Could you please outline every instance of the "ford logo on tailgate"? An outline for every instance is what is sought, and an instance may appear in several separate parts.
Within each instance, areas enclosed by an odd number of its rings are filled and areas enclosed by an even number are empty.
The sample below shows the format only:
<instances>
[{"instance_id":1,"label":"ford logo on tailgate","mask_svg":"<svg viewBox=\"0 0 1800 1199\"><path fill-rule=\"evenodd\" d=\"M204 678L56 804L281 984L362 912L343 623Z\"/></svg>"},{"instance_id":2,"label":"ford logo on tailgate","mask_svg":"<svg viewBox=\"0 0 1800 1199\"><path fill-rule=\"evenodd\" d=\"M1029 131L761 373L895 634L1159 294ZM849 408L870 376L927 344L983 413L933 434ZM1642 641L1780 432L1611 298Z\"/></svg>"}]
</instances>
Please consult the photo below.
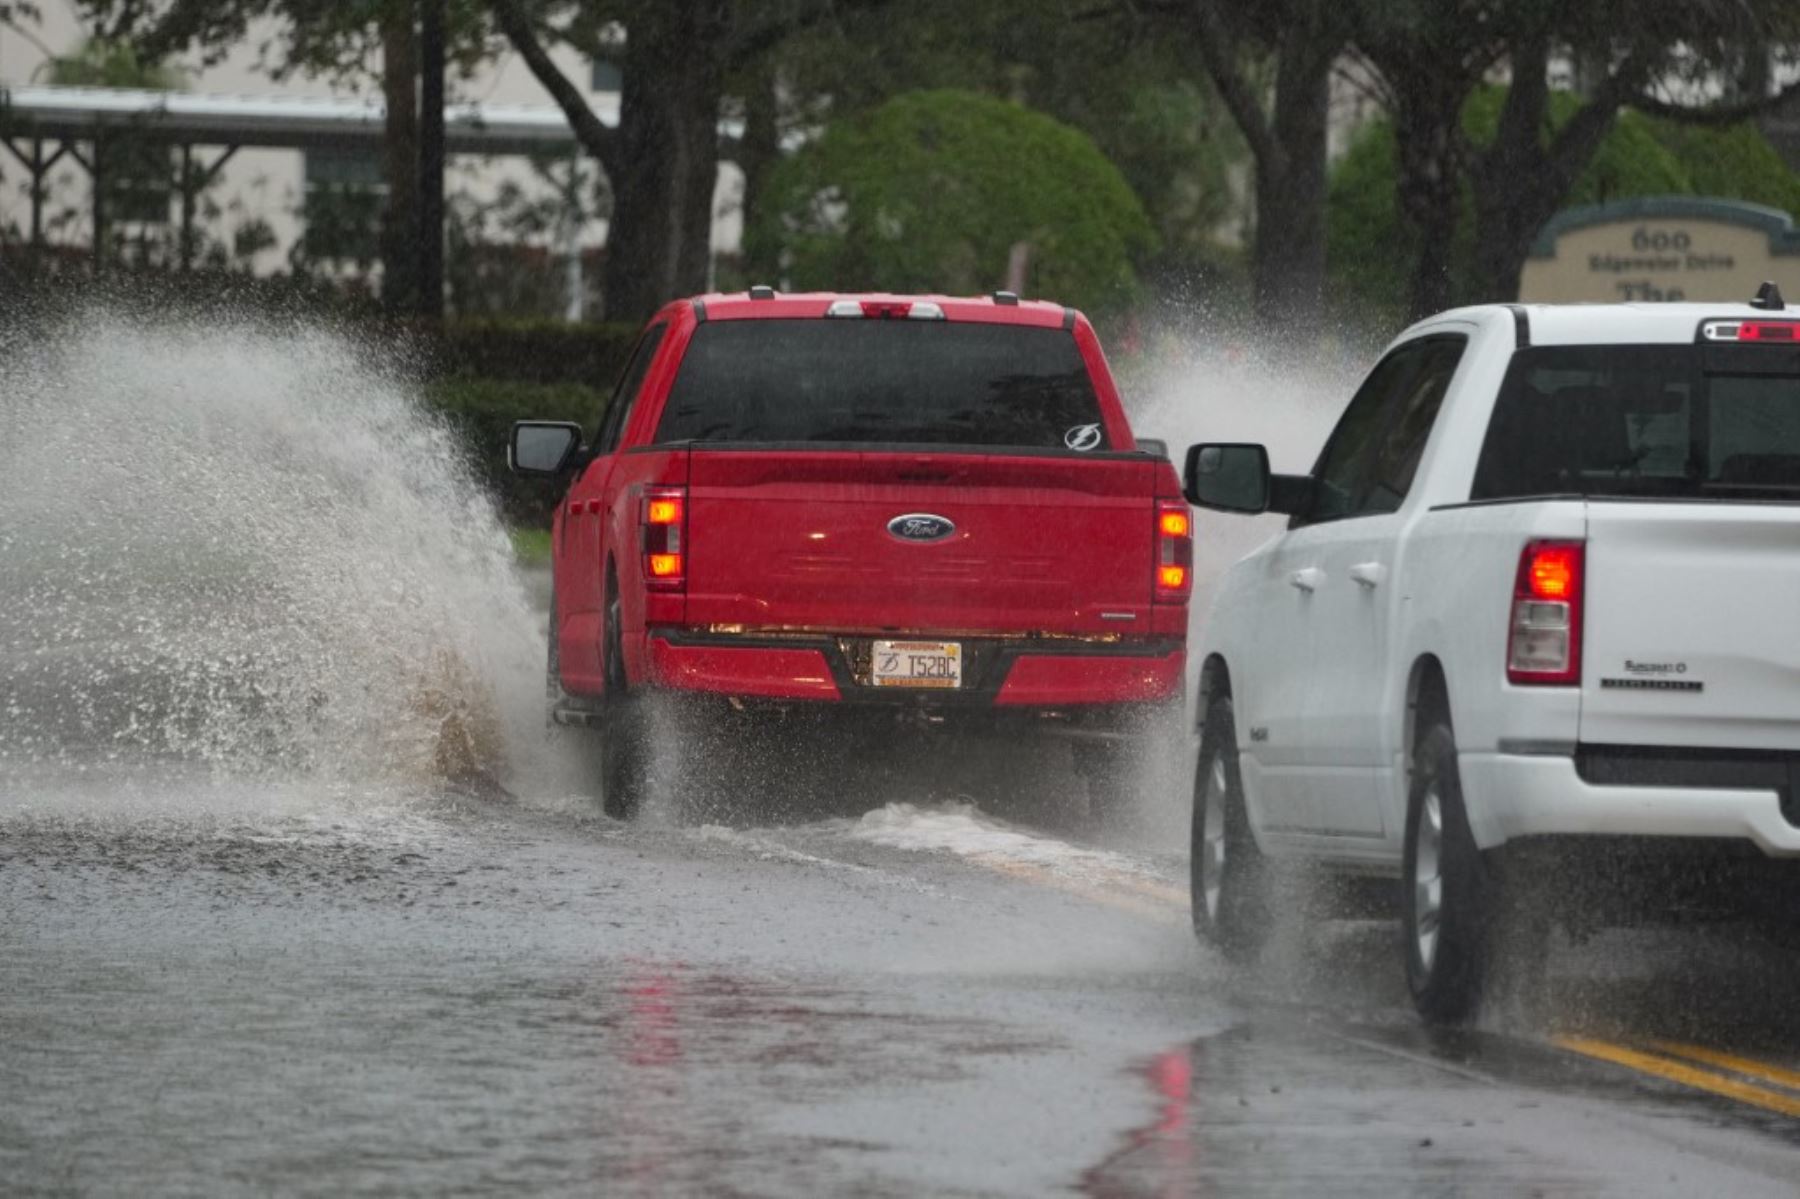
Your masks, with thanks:
<instances>
[{"instance_id":1,"label":"ford logo on tailgate","mask_svg":"<svg viewBox=\"0 0 1800 1199\"><path fill-rule=\"evenodd\" d=\"M955 533L955 525L947 518L933 514L923 513L898 515L888 522L887 529L892 536L903 541L926 543L940 541Z\"/></svg>"}]
</instances>

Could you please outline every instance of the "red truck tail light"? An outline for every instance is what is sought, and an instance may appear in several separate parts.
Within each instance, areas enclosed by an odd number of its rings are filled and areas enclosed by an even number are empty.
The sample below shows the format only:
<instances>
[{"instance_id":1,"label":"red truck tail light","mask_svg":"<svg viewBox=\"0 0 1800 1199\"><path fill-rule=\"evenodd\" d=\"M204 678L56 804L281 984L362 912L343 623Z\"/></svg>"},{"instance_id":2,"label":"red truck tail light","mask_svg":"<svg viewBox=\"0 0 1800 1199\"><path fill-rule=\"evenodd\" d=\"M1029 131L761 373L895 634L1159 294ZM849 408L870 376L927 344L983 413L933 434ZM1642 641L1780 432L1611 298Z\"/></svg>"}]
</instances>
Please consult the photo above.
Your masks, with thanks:
<instances>
[{"instance_id":1,"label":"red truck tail light","mask_svg":"<svg viewBox=\"0 0 1800 1199\"><path fill-rule=\"evenodd\" d=\"M1177 603L1186 601L1191 591L1193 552L1191 515L1184 501L1158 501L1156 523L1156 554L1154 576L1154 597L1158 602Z\"/></svg>"},{"instance_id":2,"label":"red truck tail light","mask_svg":"<svg viewBox=\"0 0 1800 1199\"><path fill-rule=\"evenodd\" d=\"M686 489L681 487L651 487L645 489L640 502L641 522L640 533L644 558L644 575L647 588L654 590L679 590L685 587Z\"/></svg>"},{"instance_id":3,"label":"red truck tail light","mask_svg":"<svg viewBox=\"0 0 1800 1199\"><path fill-rule=\"evenodd\" d=\"M1585 562L1585 545L1578 541L1532 541L1523 548L1516 577L1509 632L1507 675L1509 683L1524 685L1576 685L1580 683Z\"/></svg>"},{"instance_id":4,"label":"red truck tail light","mask_svg":"<svg viewBox=\"0 0 1800 1199\"><path fill-rule=\"evenodd\" d=\"M835 301L828 306L826 317L846 318L943 320L946 316L941 306L935 302L903 300L846 300Z\"/></svg>"},{"instance_id":5,"label":"red truck tail light","mask_svg":"<svg viewBox=\"0 0 1800 1199\"><path fill-rule=\"evenodd\" d=\"M1716 320L1703 323L1701 330L1702 340L1714 342L1749 342L1793 344L1800 341L1800 322L1777 320Z\"/></svg>"}]
</instances>

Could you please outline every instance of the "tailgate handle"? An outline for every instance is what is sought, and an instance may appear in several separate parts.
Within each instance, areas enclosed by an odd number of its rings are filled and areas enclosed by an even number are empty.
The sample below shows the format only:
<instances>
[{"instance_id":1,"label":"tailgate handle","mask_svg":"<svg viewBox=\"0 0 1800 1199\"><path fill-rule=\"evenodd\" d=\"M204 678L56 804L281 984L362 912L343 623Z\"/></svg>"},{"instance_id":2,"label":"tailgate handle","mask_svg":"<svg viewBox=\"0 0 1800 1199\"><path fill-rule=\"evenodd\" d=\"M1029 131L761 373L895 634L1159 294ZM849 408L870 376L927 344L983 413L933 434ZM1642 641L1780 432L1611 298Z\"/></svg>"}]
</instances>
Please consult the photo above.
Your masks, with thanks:
<instances>
[{"instance_id":1,"label":"tailgate handle","mask_svg":"<svg viewBox=\"0 0 1800 1199\"><path fill-rule=\"evenodd\" d=\"M1367 589L1374 589L1385 579L1386 569L1380 562L1367 562L1350 567L1349 574L1353 580Z\"/></svg>"},{"instance_id":2,"label":"tailgate handle","mask_svg":"<svg viewBox=\"0 0 1800 1199\"><path fill-rule=\"evenodd\" d=\"M1291 584L1304 592L1310 593L1315 591L1326 579L1325 572L1315 567L1310 567L1294 572L1290 579Z\"/></svg>"}]
</instances>

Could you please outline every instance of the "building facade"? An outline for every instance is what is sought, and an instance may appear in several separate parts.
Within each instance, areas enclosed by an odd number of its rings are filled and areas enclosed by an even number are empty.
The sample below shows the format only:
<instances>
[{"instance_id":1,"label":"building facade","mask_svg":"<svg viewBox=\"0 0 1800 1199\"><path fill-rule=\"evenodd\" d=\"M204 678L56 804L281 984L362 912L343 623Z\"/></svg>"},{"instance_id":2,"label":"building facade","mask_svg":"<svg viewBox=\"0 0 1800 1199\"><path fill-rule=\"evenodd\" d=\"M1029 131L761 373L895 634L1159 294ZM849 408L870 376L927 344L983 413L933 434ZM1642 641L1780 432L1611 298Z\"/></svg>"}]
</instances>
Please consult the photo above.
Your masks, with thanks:
<instances>
[{"instance_id":1,"label":"building facade","mask_svg":"<svg viewBox=\"0 0 1800 1199\"><path fill-rule=\"evenodd\" d=\"M150 109L185 107L220 125L207 148L140 145L117 135L101 151L71 139L67 151L41 173L38 211L33 214L31 158L55 156L62 142L38 146L19 136L0 155L0 245L30 241L34 227L51 249L91 247L95 228L95 163L110 181L102 196L109 244L161 246L173 257L184 218L192 222L202 258L262 274L304 263L311 272L356 278L378 271L377 229L387 190L377 134L383 108L376 62L350 80L293 74L276 81L266 65L267 47L283 35L279 24L264 20L215 65L175 62L180 92L134 101ZM481 62L473 76L448 80L449 99L468 115L462 144L453 143L444 183L457 235L493 251L503 248L564 267L592 261L606 240L598 165L579 153L560 111L518 56L509 50ZM44 86L56 78L55 59L77 55L87 34L62 4L43 4L42 20L23 29L0 27L0 85L21 98L14 124L23 129L24 98L60 100L64 110L122 97L55 96ZM621 79L617 66L558 45L551 54L604 123L618 119ZM735 253L740 236L741 174L723 162L715 198L714 254ZM502 122L559 133L520 145L474 135ZM216 171L188 212L177 184L159 187L145 180L195 178L195 167ZM587 290L577 283L560 309L573 316ZM281 131L287 127L325 132L307 138Z\"/></svg>"}]
</instances>

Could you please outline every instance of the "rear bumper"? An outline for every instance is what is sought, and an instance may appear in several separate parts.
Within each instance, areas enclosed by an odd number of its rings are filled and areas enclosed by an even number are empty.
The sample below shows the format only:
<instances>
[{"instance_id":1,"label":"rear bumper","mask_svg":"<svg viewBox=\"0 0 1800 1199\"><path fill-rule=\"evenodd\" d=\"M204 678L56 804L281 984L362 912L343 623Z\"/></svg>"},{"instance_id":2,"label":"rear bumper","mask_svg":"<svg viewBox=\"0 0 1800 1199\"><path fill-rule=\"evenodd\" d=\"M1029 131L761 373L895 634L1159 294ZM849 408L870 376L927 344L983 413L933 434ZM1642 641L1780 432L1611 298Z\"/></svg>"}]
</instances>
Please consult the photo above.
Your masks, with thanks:
<instances>
[{"instance_id":1,"label":"rear bumper","mask_svg":"<svg viewBox=\"0 0 1800 1199\"><path fill-rule=\"evenodd\" d=\"M954 690L915 691L878 688L866 684L866 636L771 636L703 634L654 628L646 634L645 681L661 689L712 694L736 698L931 710L1079 708L1116 705L1157 705L1182 695L1186 656L1181 642L1171 639L1100 642L1028 638L1012 639L957 638L965 647L964 687Z\"/></svg>"},{"instance_id":2,"label":"rear bumper","mask_svg":"<svg viewBox=\"0 0 1800 1199\"><path fill-rule=\"evenodd\" d=\"M1771 857L1800 857L1800 808L1796 805L1794 780L1800 771L1763 754L1690 759L1685 770L1662 761L1637 770L1629 758L1584 753L1578 756L1468 753L1459 756L1460 773L1472 830L1478 845L1487 850L1518 839L1546 836L1611 836L1747 841ZM1768 770L1744 769L1744 763L1762 763Z\"/></svg>"}]
</instances>

